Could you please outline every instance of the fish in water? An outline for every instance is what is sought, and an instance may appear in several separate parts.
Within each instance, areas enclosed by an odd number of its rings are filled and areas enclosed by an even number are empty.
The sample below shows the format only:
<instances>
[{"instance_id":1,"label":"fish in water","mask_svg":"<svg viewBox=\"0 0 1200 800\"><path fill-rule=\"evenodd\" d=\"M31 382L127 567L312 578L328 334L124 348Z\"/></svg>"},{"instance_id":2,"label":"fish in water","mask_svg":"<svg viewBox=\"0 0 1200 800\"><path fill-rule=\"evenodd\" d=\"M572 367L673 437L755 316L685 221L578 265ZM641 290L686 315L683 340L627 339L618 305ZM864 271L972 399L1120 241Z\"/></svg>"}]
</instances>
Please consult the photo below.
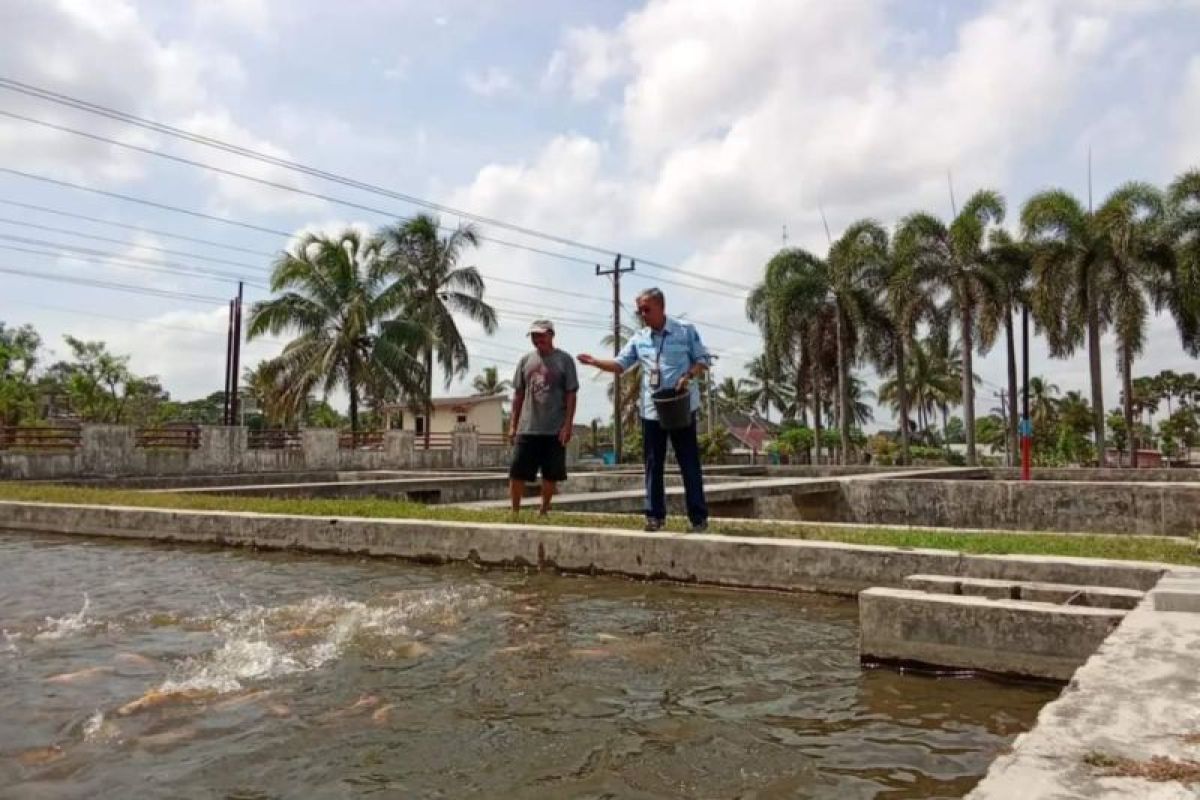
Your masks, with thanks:
<instances>
[{"instance_id":1,"label":"fish in water","mask_svg":"<svg viewBox=\"0 0 1200 800\"><path fill-rule=\"evenodd\" d=\"M160 733L143 736L137 740L137 745L150 749L165 748L194 738L198 731L192 727L182 727L174 730L170 730Z\"/></svg>"},{"instance_id":2,"label":"fish in water","mask_svg":"<svg viewBox=\"0 0 1200 800\"><path fill-rule=\"evenodd\" d=\"M219 712L239 708L248 704L253 703L271 696L273 693L268 690L259 690L246 692L217 702L212 705L211 709Z\"/></svg>"},{"instance_id":3,"label":"fish in water","mask_svg":"<svg viewBox=\"0 0 1200 800\"><path fill-rule=\"evenodd\" d=\"M17 761L24 766L29 767L40 766L52 763L64 757L65 752L58 744L41 747L33 748L23 751L16 756Z\"/></svg>"},{"instance_id":4,"label":"fish in water","mask_svg":"<svg viewBox=\"0 0 1200 800\"><path fill-rule=\"evenodd\" d=\"M129 652L124 652L116 655L112 662L117 666L124 669L133 669L149 671L157 671L161 668L161 664L153 659L147 657L137 653Z\"/></svg>"},{"instance_id":5,"label":"fish in water","mask_svg":"<svg viewBox=\"0 0 1200 800\"><path fill-rule=\"evenodd\" d=\"M109 667L96 666L83 669L73 672L57 674L49 677L45 679L47 683L62 684L70 684L82 682L96 678L102 675L110 674L113 670Z\"/></svg>"},{"instance_id":6,"label":"fish in water","mask_svg":"<svg viewBox=\"0 0 1200 800\"><path fill-rule=\"evenodd\" d=\"M154 689L147 692L139 698L122 706L116 711L119 716L126 716L170 703L203 700L210 698L216 693L211 690L185 689L165 691Z\"/></svg>"}]
</instances>

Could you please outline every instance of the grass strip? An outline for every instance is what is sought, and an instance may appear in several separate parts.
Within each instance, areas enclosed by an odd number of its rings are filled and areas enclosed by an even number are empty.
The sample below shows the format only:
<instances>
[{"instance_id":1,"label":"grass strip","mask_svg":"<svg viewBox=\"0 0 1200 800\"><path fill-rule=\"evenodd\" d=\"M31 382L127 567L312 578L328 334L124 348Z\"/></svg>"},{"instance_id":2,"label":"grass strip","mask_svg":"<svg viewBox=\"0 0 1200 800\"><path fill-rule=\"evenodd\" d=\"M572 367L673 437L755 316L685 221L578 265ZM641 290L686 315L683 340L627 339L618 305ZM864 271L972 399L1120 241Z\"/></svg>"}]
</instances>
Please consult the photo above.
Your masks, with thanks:
<instances>
[{"instance_id":1,"label":"grass strip","mask_svg":"<svg viewBox=\"0 0 1200 800\"><path fill-rule=\"evenodd\" d=\"M825 526L749 520L713 520L709 533L734 536L762 536L906 548L946 550L972 554L1009 554L1083 557L1163 562L1200 567L1200 550L1190 541L1160 537L1125 535L924 531L896 528ZM506 510L458 508L379 498L279 498L160 493L10 482L0 484L0 500L279 514L308 516L413 519L483 523L513 522L513 518ZM543 518L528 510L521 515L520 523L639 530L642 522L639 516L556 512ZM684 521L672 518L667 530L683 531Z\"/></svg>"}]
</instances>

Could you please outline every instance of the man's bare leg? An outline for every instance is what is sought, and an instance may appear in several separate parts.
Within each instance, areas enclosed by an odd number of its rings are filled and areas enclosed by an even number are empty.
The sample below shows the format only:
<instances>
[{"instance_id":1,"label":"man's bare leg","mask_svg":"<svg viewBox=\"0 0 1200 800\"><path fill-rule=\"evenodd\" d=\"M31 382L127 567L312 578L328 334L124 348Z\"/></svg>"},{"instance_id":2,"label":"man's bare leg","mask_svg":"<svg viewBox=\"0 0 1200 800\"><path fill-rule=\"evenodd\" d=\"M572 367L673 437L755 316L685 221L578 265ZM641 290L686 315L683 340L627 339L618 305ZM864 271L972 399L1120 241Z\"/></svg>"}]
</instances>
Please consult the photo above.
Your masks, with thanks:
<instances>
[{"instance_id":1,"label":"man's bare leg","mask_svg":"<svg viewBox=\"0 0 1200 800\"><path fill-rule=\"evenodd\" d=\"M544 516L549 513L552 499L556 491L556 482L547 480L543 478L541 482L541 503L540 514Z\"/></svg>"},{"instance_id":2,"label":"man's bare leg","mask_svg":"<svg viewBox=\"0 0 1200 800\"><path fill-rule=\"evenodd\" d=\"M510 483L509 487L510 491L511 508L514 515L519 514L522 500L525 490L525 482L520 480L510 479Z\"/></svg>"}]
</instances>

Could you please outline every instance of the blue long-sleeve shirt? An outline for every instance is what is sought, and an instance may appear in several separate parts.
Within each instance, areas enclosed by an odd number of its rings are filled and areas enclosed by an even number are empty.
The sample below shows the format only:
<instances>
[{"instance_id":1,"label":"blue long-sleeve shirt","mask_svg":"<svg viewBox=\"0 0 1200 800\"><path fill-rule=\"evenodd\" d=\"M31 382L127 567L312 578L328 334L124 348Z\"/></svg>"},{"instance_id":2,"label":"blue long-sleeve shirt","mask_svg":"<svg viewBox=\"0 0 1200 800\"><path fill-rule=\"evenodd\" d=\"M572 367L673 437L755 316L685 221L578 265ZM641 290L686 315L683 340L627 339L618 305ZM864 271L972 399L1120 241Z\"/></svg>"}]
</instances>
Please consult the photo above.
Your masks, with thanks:
<instances>
[{"instance_id":1,"label":"blue long-sleeve shirt","mask_svg":"<svg viewBox=\"0 0 1200 800\"><path fill-rule=\"evenodd\" d=\"M616 363L625 371L637 364L641 365L639 409L644 419L657 420L658 416L651 396L655 390L650 388L650 374L657 366L660 376L659 388L672 388L695 363L711 366L711 357L694 326L668 317L660 332L647 326L634 334L615 358ZM690 386L690 405L693 412L700 408L699 386L694 382Z\"/></svg>"}]
</instances>

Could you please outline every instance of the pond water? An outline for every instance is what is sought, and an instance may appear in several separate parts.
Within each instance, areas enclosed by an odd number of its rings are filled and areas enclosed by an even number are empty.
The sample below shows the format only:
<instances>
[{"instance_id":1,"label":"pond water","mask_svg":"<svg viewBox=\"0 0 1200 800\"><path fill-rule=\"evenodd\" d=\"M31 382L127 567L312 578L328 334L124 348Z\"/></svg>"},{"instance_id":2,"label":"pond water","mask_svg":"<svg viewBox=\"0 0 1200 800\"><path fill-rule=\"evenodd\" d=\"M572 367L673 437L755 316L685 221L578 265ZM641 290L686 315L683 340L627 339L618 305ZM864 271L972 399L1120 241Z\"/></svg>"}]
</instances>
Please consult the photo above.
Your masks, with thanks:
<instances>
[{"instance_id":1,"label":"pond water","mask_svg":"<svg viewBox=\"0 0 1200 800\"><path fill-rule=\"evenodd\" d=\"M351 797L510 798L959 798L977 782L991 761L1057 692L1051 688L860 669L857 654L857 611L853 601L814 595L797 596L408 564L403 562L0 533L0 798L334 798Z\"/></svg>"}]
</instances>

